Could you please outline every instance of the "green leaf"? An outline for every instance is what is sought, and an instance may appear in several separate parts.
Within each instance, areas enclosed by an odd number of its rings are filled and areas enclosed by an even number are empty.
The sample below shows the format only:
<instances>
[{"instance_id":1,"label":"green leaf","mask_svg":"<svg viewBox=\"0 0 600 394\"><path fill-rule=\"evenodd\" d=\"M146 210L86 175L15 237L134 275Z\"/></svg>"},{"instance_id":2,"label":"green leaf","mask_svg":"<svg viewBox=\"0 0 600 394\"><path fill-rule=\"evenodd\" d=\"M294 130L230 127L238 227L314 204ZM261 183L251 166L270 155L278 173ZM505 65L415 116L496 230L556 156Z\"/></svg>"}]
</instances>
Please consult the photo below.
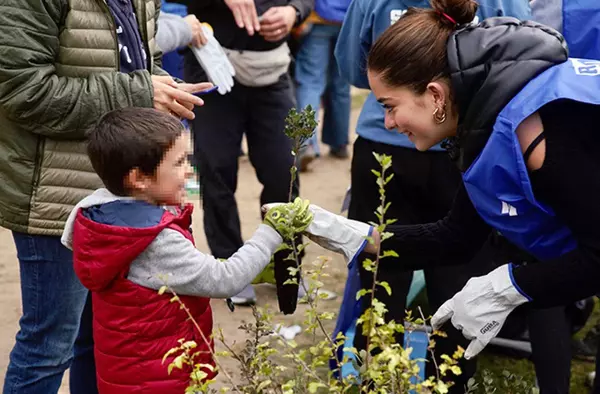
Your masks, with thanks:
<instances>
[{"instance_id":1,"label":"green leaf","mask_svg":"<svg viewBox=\"0 0 600 394\"><path fill-rule=\"evenodd\" d=\"M308 389L310 393L315 393L317 392L319 388L324 388L328 387L324 384L320 382L310 382L308 386Z\"/></svg>"},{"instance_id":2,"label":"green leaf","mask_svg":"<svg viewBox=\"0 0 600 394\"><path fill-rule=\"evenodd\" d=\"M173 360L172 364L179 369L182 369L183 367L183 361L184 355L182 354L178 356Z\"/></svg>"},{"instance_id":3,"label":"green leaf","mask_svg":"<svg viewBox=\"0 0 600 394\"><path fill-rule=\"evenodd\" d=\"M320 318L324 320L332 320L335 316L336 315L332 312L324 312L320 314Z\"/></svg>"},{"instance_id":4,"label":"green leaf","mask_svg":"<svg viewBox=\"0 0 600 394\"><path fill-rule=\"evenodd\" d=\"M389 282L383 281L377 284L385 289L389 296L391 296L392 292L391 288L388 283Z\"/></svg>"},{"instance_id":5,"label":"green leaf","mask_svg":"<svg viewBox=\"0 0 600 394\"><path fill-rule=\"evenodd\" d=\"M372 260L367 258L363 262L363 267L366 271L373 272L374 270L375 264Z\"/></svg>"},{"instance_id":6,"label":"green leaf","mask_svg":"<svg viewBox=\"0 0 600 394\"><path fill-rule=\"evenodd\" d=\"M179 351L179 348L173 348L171 349L165 353L164 357L163 355L162 363L164 363L167 358L171 355Z\"/></svg>"},{"instance_id":7,"label":"green leaf","mask_svg":"<svg viewBox=\"0 0 600 394\"><path fill-rule=\"evenodd\" d=\"M364 289L360 289L356 294L356 299L358 300L363 296L370 292L370 290Z\"/></svg>"},{"instance_id":8,"label":"green leaf","mask_svg":"<svg viewBox=\"0 0 600 394\"><path fill-rule=\"evenodd\" d=\"M269 386L272 382L271 380L266 380L262 382L261 382L257 388L257 392L259 392L263 390Z\"/></svg>"},{"instance_id":9,"label":"green leaf","mask_svg":"<svg viewBox=\"0 0 600 394\"><path fill-rule=\"evenodd\" d=\"M381 242L382 242L392 237L393 235L393 233L389 232L383 232L380 234Z\"/></svg>"},{"instance_id":10,"label":"green leaf","mask_svg":"<svg viewBox=\"0 0 600 394\"><path fill-rule=\"evenodd\" d=\"M398 258L400 256L393 250L387 250L383 252L382 257L382 258L389 257L394 257Z\"/></svg>"}]
</instances>

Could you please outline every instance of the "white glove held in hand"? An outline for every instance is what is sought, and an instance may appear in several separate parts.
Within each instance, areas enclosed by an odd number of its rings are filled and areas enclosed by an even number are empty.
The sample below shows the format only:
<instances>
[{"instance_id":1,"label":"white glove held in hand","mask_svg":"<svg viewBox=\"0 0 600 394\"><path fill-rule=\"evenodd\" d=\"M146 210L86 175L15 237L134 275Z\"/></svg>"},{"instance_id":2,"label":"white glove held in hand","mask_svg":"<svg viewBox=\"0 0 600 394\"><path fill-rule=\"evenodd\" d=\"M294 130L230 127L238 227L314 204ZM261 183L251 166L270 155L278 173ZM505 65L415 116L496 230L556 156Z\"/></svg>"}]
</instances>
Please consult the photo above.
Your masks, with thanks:
<instances>
[{"instance_id":1,"label":"white glove held in hand","mask_svg":"<svg viewBox=\"0 0 600 394\"><path fill-rule=\"evenodd\" d=\"M362 250L367 241L365 237L369 236L371 233L372 226L334 214L315 205L311 204L309 209L313 215L313 220L303 233L311 240L326 249L343 254L347 264L351 261L358 252ZM268 210L279 203L275 203L263 205L263 211Z\"/></svg>"},{"instance_id":2,"label":"white glove held in hand","mask_svg":"<svg viewBox=\"0 0 600 394\"><path fill-rule=\"evenodd\" d=\"M509 314L518 306L529 300L516 289L512 282L511 277L512 266L507 264L499 267L487 275L470 279L461 291L442 305L431 319L431 324L434 329L439 329L449 318L455 328L461 331L465 337L471 341L464 354L466 359L470 359L475 356L499 333Z\"/></svg>"},{"instance_id":3,"label":"white glove held in hand","mask_svg":"<svg viewBox=\"0 0 600 394\"><path fill-rule=\"evenodd\" d=\"M219 43L215 38L212 30L203 25L202 27L204 35L207 39L207 43L201 47L189 46L200 65L206 73L210 82L218 87L218 92L223 95L231 91L234 84L234 79L235 71L225 52Z\"/></svg>"}]
</instances>

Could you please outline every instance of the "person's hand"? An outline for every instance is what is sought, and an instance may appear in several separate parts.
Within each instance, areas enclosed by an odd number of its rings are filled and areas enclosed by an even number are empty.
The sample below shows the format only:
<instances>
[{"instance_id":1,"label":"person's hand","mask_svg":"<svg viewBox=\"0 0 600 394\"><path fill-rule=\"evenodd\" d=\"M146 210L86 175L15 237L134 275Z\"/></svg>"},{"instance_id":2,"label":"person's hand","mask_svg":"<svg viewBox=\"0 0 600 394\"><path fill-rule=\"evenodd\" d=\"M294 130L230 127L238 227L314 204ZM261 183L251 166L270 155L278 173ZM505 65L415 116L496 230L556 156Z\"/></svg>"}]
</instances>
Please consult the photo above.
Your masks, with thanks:
<instances>
[{"instance_id":1,"label":"person's hand","mask_svg":"<svg viewBox=\"0 0 600 394\"><path fill-rule=\"evenodd\" d=\"M197 61L205 72L209 81L218 86L218 92L223 95L231 91L235 83L233 78L235 74L235 70L222 47L214 36L212 29L209 24L203 23L203 27L204 34L207 39L207 44L201 47L190 47Z\"/></svg>"},{"instance_id":2,"label":"person's hand","mask_svg":"<svg viewBox=\"0 0 600 394\"><path fill-rule=\"evenodd\" d=\"M310 204L309 209L313 216L312 221L303 233L314 242L326 249L343 254L347 263L353 260L356 255L363 250L368 243L366 237L372 235L373 227L368 224L353 220L334 214L315 205ZM263 205L263 211L272 209L281 205L277 203ZM374 246L374 250L377 251L377 246Z\"/></svg>"},{"instance_id":3,"label":"person's hand","mask_svg":"<svg viewBox=\"0 0 600 394\"><path fill-rule=\"evenodd\" d=\"M158 76L152 75L152 80L154 95L154 108L161 111L183 118L190 119L194 119L194 115L193 110L194 106L200 106L204 104L203 100L193 94L212 88L214 84L207 82L203 83L191 84L183 83L179 84L168 76Z\"/></svg>"},{"instance_id":4,"label":"person's hand","mask_svg":"<svg viewBox=\"0 0 600 394\"><path fill-rule=\"evenodd\" d=\"M258 18L255 5L253 0L224 0L226 4L233 14L235 21L239 28L246 28L248 35L253 36L255 32L260 31L261 27Z\"/></svg>"},{"instance_id":5,"label":"person's hand","mask_svg":"<svg viewBox=\"0 0 600 394\"><path fill-rule=\"evenodd\" d=\"M272 205L267 211L264 218L264 223L270 226L274 229L285 239L290 239L295 235L304 232L313 220L313 215L309 208L310 202L297 197L293 203L277 203Z\"/></svg>"},{"instance_id":6,"label":"person's hand","mask_svg":"<svg viewBox=\"0 0 600 394\"><path fill-rule=\"evenodd\" d=\"M464 357L470 359L477 355L500 331L508 316L517 306L527 302L528 298L519 291L512 282L512 265L507 264L499 267L487 275L470 279L462 290L440 307L431 319L431 324L434 329L439 329L450 318L454 327L462 332L465 337L471 341L465 352Z\"/></svg>"},{"instance_id":7,"label":"person's hand","mask_svg":"<svg viewBox=\"0 0 600 394\"><path fill-rule=\"evenodd\" d=\"M203 32L202 26L200 22L195 15L191 14L184 17L184 19L190 28L192 32L192 39L191 43L193 46L200 47L207 43L207 39Z\"/></svg>"},{"instance_id":8,"label":"person's hand","mask_svg":"<svg viewBox=\"0 0 600 394\"><path fill-rule=\"evenodd\" d=\"M261 17L260 27L261 27L260 33L266 41L275 42L283 40L291 31L296 21L296 9L292 6L278 6L269 8Z\"/></svg>"}]
</instances>

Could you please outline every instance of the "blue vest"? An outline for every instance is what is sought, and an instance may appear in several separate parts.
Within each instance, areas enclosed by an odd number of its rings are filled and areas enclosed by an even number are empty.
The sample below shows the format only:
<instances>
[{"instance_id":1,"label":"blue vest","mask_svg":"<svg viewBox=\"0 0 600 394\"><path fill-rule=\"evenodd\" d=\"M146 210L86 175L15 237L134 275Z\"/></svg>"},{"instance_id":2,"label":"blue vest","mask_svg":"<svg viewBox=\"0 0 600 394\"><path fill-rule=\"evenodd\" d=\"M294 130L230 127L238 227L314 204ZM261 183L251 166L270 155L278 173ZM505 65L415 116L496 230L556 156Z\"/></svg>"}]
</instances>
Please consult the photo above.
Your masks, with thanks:
<instances>
[{"instance_id":1,"label":"blue vest","mask_svg":"<svg viewBox=\"0 0 600 394\"><path fill-rule=\"evenodd\" d=\"M522 121L548 103L560 99L567 99L596 105L600 104L600 61L571 58L568 61L550 68L528 83L506 106L499 114L488 142L478 157L463 175L463 180L470 198L478 212L485 221L513 243L543 261L558 257L576 248L576 241L568 227L556 217L552 209L539 201L534 197L528 173L519 142L515 131Z\"/></svg>"},{"instance_id":2,"label":"blue vest","mask_svg":"<svg viewBox=\"0 0 600 394\"><path fill-rule=\"evenodd\" d=\"M600 0L563 0L563 34L568 44L570 56L579 58L596 59L600 59Z\"/></svg>"}]
</instances>

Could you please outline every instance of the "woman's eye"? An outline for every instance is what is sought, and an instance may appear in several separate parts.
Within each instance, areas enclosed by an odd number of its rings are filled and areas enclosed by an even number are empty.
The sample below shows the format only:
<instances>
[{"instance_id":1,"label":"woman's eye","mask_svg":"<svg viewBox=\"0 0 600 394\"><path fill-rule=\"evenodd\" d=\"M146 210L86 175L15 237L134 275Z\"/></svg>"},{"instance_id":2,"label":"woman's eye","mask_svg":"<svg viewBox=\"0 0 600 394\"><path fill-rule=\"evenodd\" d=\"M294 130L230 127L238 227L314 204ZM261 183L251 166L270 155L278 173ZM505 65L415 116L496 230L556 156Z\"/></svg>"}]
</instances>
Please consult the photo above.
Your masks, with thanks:
<instances>
[{"instance_id":1,"label":"woman's eye","mask_svg":"<svg viewBox=\"0 0 600 394\"><path fill-rule=\"evenodd\" d=\"M387 113L391 113L393 111L393 107L389 105L384 105L384 108Z\"/></svg>"}]
</instances>

